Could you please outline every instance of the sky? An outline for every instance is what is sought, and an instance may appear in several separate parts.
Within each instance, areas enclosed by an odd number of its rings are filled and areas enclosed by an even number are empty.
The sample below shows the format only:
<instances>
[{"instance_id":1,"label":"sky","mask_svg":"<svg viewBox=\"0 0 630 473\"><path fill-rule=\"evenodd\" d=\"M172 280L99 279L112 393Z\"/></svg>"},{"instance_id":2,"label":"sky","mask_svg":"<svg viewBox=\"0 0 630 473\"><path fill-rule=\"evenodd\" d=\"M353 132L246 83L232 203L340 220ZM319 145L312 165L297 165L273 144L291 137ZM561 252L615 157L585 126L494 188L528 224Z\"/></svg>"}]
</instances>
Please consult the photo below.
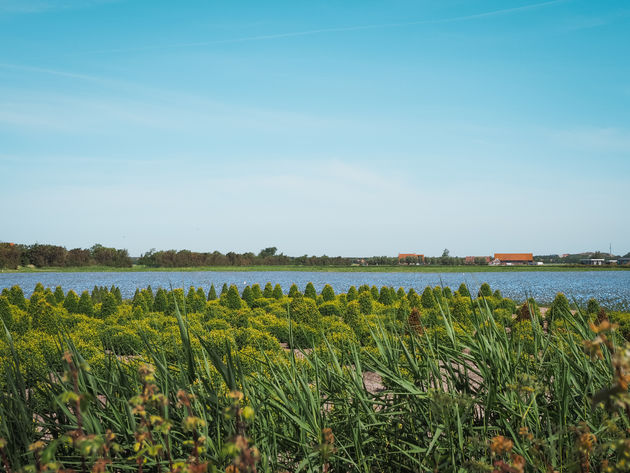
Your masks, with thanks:
<instances>
[{"instance_id":1,"label":"sky","mask_svg":"<svg viewBox=\"0 0 630 473\"><path fill-rule=\"evenodd\" d=\"M452 255L483 255L500 252L568 253L612 248L614 253L630 252L630 3L623 0L554 0L324 1L0 0L0 241L59 244L67 247L114 246L138 255L152 248L245 252L272 246L289 255L393 256L403 251L439 256L446 247Z\"/></svg>"}]
</instances>

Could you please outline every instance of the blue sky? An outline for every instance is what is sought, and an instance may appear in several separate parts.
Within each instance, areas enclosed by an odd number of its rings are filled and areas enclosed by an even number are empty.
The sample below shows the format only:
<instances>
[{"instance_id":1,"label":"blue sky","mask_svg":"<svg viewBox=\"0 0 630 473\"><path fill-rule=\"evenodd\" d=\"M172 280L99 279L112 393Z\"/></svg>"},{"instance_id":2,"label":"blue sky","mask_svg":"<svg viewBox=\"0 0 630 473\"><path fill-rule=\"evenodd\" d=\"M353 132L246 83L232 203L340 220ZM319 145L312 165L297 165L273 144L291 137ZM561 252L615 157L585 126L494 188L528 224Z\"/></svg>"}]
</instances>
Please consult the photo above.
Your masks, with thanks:
<instances>
[{"instance_id":1,"label":"blue sky","mask_svg":"<svg viewBox=\"0 0 630 473\"><path fill-rule=\"evenodd\" d=\"M152 248L251 251L274 245L287 254L392 255L403 252L467 255L506 251L532 251L538 254L612 248L619 253L630 251L630 60L630 4L622 0L494 1L347 1L343 2L0 0L0 241L45 242L84 248L96 243L127 248L133 256Z\"/></svg>"}]
</instances>

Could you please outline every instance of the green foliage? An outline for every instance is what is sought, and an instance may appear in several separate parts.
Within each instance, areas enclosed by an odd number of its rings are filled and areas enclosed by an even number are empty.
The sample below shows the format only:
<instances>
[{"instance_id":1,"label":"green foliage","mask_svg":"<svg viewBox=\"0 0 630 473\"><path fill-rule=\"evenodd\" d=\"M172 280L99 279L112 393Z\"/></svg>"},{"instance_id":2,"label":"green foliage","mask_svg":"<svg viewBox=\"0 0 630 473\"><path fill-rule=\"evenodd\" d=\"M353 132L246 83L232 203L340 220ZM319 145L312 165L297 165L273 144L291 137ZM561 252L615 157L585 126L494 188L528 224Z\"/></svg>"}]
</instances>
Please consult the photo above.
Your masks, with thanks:
<instances>
[{"instance_id":1,"label":"green foliage","mask_svg":"<svg viewBox=\"0 0 630 473\"><path fill-rule=\"evenodd\" d=\"M273 287L271 283L272 282L267 282L262 293L264 298L272 298L273 296Z\"/></svg>"},{"instance_id":2,"label":"green foliage","mask_svg":"<svg viewBox=\"0 0 630 473\"><path fill-rule=\"evenodd\" d=\"M153 306L153 310L157 312L166 312L168 307L168 299L166 290L162 288L158 288L155 297Z\"/></svg>"},{"instance_id":3,"label":"green foliage","mask_svg":"<svg viewBox=\"0 0 630 473\"><path fill-rule=\"evenodd\" d=\"M588 300L586 309L586 313L589 314L597 314L599 313L601 308L599 304L596 299L592 298Z\"/></svg>"},{"instance_id":4,"label":"green foliage","mask_svg":"<svg viewBox=\"0 0 630 473\"><path fill-rule=\"evenodd\" d=\"M242 294L242 299L246 302L249 307L252 307L254 302L254 298L252 288L251 290L250 286L246 286L243 291Z\"/></svg>"},{"instance_id":5,"label":"green foliage","mask_svg":"<svg viewBox=\"0 0 630 473\"><path fill-rule=\"evenodd\" d=\"M312 282L308 282L305 288L304 295L305 298L309 298L313 300L317 300L317 294L314 286Z\"/></svg>"},{"instance_id":6,"label":"green foliage","mask_svg":"<svg viewBox=\"0 0 630 473\"><path fill-rule=\"evenodd\" d=\"M112 293L108 292L103 298L103 300L100 311L99 317L103 319L111 316L116 313L118 305L116 297ZM81 297L83 299L83 293Z\"/></svg>"},{"instance_id":7,"label":"green foliage","mask_svg":"<svg viewBox=\"0 0 630 473\"><path fill-rule=\"evenodd\" d=\"M63 290L60 286L56 286L54 293L55 301L57 305L59 305L63 303L65 299L65 296Z\"/></svg>"},{"instance_id":8,"label":"green foliage","mask_svg":"<svg viewBox=\"0 0 630 473\"><path fill-rule=\"evenodd\" d=\"M344 322L353 329L358 326L361 315L361 310L359 302L356 300L354 300L349 302L342 316Z\"/></svg>"},{"instance_id":9,"label":"green foliage","mask_svg":"<svg viewBox=\"0 0 630 473\"><path fill-rule=\"evenodd\" d=\"M211 284L211 286L208 292L208 295L207 300L210 301L216 300L217 298L216 290L214 284Z\"/></svg>"},{"instance_id":10,"label":"green foliage","mask_svg":"<svg viewBox=\"0 0 630 473\"><path fill-rule=\"evenodd\" d=\"M272 295L273 298L278 300L283 298L284 295L281 287L280 284L276 284L273 290Z\"/></svg>"},{"instance_id":11,"label":"green foliage","mask_svg":"<svg viewBox=\"0 0 630 473\"><path fill-rule=\"evenodd\" d=\"M322 297L324 302L328 302L336 300L335 299L335 294L334 290L331 285L327 284L323 287L321 294Z\"/></svg>"},{"instance_id":12,"label":"green foliage","mask_svg":"<svg viewBox=\"0 0 630 473\"><path fill-rule=\"evenodd\" d=\"M379 295L378 301L382 304L388 306L393 304L394 300L390 291L390 288L383 286L382 285Z\"/></svg>"},{"instance_id":13,"label":"green foliage","mask_svg":"<svg viewBox=\"0 0 630 473\"><path fill-rule=\"evenodd\" d=\"M451 314L454 320L461 322L469 320L470 316L472 312L470 300L469 298L457 294L454 298L452 305Z\"/></svg>"},{"instance_id":14,"label":"green foliage","mask_svg":"<svg viewBox=\"0 0 630 473\"><path fill-rule=\"evenodd\" d=\"M380 294L378 289L374 284L370 289L370 293L372 297L373 300L376 301L379 299Z\"/></svg>"},{"instance_id":15,"label":"green foliage","mask_svg":"<svg viewBox=\"0 0 630 473\"><path fill-rule=\"evenodd\" d=\"M242 301L239 294L237 287L235 285L231 285L228 290L226 296L222 295L221 299L221 303L229 309L236 310L240 309L242 306Z\"/></svg>"},{"instance_id":16,"label":"green foliage","mask_svg":"<svg viewBox=\"0 0 630 473\"><path fill-rule=\"evenodd\" d=\"M69 313L78 313L78 308L79 298L74 290L70 290L67 294L64 301L63 306Z\"/></svg>"},{"instance_id":17,"label":"green foliage","mask_svg":"<svg viewBox=\"0 0 630 473\"><path fill-rule=\"evenodd\" d=\"M19 285L15 285L10 288L9 292L8 297L10 304L14 305L23 310L27 310L27 306L23 291Z\"/></svg>"},{"instance_id":18,"label":"green foliage","mask_svg":"<svg viewBox=\"0 0 630 473\"><path fill-rule=\"evenodd\" d=\"M482 283L478 292L478 296L481 297L486 297L484 298L492 297L492 291L490 285L487 283Z\"/></svg>"},{"instance_id":19,"label":"green foliage","mask_svg":"<svg viewBox=\"0 0 630 473\"><path fill-rule=\"evenodd\" d=\"M220 295L222 296L227 295L228 290L228 286L227 283L224 283L222 287Z\"/></svg>"},{"instance_id":20,"label":"green foliage","mask_svg":"<svg viewBox=\"0 0 630 473\"><path fill-rule=\"evenodd\" d=\"M87 290L82 292L78 302L76 312L82 314L89 316L94 316L94 308L92 302L90 293ZM115 313L115 307L117 306L117 302L113 294L108 294L105 299L114 297L114 308L111 313Z\"/></svg>"},{"instance_id":21,"label":"green foliage","mask_svg":"<svg viewBox=\"0 0 630 473\"><path fill-rule=\"evenodd\" d=\"M433 290L429 287L427 286L423 292L421 298L421 304L423 308L435 308L437 305L434 295Z\"/></svg>"},{"instance_id":22,"label":"green foliage","mask_svg":"<svg viewBox=\"0 0 630 473\"><path fill-rule=\"evenodd\" d=\"M358 292L355 286L354 285L349 287L347 294L347 301L349 302L357 300L358 296Z\"/></svg>"},{"instance_id":23,"label":"green foliage","mask_svg":"<svg viewBox=\"0 0 630 473\"><path fill-rule=\"evenodd\" d=\"M359 309L362 314L371 314L373 306L373 301L372 296L370 291L364 291L359 293L358 299Z\"/></svg>"},{"instance_id":24,"label":"green foliage","mask_svg":"<svg viewBox=\"0 0 630 473\"><path fill-rule=\"evenodd\" d=\"M0 319L9 330L13 330L13 324L14 326L13 317L13 312L10 305L8 297L2 295L0 298ZM4 331L0 325L0 331L4 332Z\"/></svg>"},{"instance_id":25,"label":"green foliage","mask_svg":"<svg viewBox=\"0 0 630 473\"><path fill-rule=\"evenodd\" d=\"M254 300L259 299L263 297L263 293L262 292L259 284L254 284L252 287L252 291Z\"/></svg>"},{"instance_id":26,"label":"green foliage","mask_svg":"<svg viewBox=\"0 0 630 473\"><path fill-rule=\"evenodd\" d=\"M503 298L501 291L498 289L496 290L495 290L493 294L493 298L497 299L498 300L502 300Z\"/></svg>"},{"instance_id":27,"label":"green foliage","mask_svg":"<svg viewBox=\"0 0 630 473\"><path fill-rule=\"evenodd\" d=\"M318 307L320 313L324 316L330 316L334 315L337 316L341 314L341 311L338 304L333 300L324 302Z\"/></svg>"},{"instance_id":28,"label":"green foliage","mask_svg":"<svg viewBox=\"0 0 630 473\"><path fill-rule=\"evenodd\" d=\"M557 318L568 314L569 315L571 314L569 302L566 297L563 293L558 293L554 299L546 315L551 321Z\"/></svg>"},{"instance_id":29,"label":"green foliage","mask_svg":"<svg viewBox=\"0 0 630 473\"><path fill-rule=\"evenodd\" d=\"M314 300L307 297L302 298L296 298L291 301L289 309L291 318L300 324L304 324L313 328L320 328L322 317Z\"/></svg>"},{"instance_id":30,"label":"green foliage","mask_svg":"<svg viewBox=\"0 0 630 473\"><path fill-rule=\"evenodd\" d=\"M471 297L470 291L468 290L467 286L463 283L461 283L457 291L461 296L466 297Z\"/></svg>"},{"instance_id":31,"label":"green foliage","mask_svg":"<svg viewBox=\"0 0 630 473\"><path fill-rule=\"evenodd\" d=\"M290 286L288 297L292 298L301 296L301 294L297 285L295 283Z\"/></svg>"}]
</instances>

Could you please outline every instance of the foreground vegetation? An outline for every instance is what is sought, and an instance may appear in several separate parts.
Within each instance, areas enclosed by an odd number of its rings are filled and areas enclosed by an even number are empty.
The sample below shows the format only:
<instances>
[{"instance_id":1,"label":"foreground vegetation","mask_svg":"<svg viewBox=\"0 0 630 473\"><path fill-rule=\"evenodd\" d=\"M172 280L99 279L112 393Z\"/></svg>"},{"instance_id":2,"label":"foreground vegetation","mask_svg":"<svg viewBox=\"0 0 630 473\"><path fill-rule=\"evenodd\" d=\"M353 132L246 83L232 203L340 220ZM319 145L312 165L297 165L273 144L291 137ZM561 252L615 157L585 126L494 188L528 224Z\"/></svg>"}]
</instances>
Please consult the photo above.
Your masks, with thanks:
<instances>
[{"instance_id":1,"label":"foreground vegetation","mask_svg":"<svg viewBox=\"0 0 630 473\"><path fill-rule=\"evenodd\" d=\"M465 288L426 288L422 293L364 286L338 295L327 285L319 295L310 283L303 292L293 285L286 296L278 285L261 287L209 289L138 290L132 300L123 300L118 288L98 288L80 295L39 286L28 300L17 285L0 295L0 317L6 329L0 345L2 369L0 411L0 462L6 471L107 471L382 471L628 471L630 453L628 384L630 380L630 313L603 312L594 300L574 311L561 293L545 312L532 299L520 307L484 283L477 295Z\"/></svg>"}]
</instances>

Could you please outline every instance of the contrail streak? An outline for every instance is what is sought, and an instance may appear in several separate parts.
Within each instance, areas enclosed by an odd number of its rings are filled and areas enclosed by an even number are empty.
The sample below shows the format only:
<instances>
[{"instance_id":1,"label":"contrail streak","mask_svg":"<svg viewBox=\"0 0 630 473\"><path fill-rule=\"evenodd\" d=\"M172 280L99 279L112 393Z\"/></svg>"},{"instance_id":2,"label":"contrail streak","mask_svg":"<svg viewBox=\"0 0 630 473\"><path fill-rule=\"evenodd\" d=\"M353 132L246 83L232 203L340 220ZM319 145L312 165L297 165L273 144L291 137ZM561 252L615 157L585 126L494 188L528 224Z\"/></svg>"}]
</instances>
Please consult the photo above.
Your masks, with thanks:
<instances>
[{"instance_id":1,"label":"contrail streak","mask_svg":"<svg viewBox=\"0 0 630 473\"><path fill-rule=\"evenodd\" d=\"M437 24L471 20L507 14L539 8L565 2L571 0L551 0L549 1L517 7L502 9L462 16L438 19L432 19L403 22L324 28L302 31L250 36L238 38L197 42L182 43L158 46L150 46L135 48L127 48L93 51L90 53L105 53L128 52L162 49L167 49L187 47L194 47L256 41L278 39L303 36L308 36L326 33L345 32L375 29L383 29L428 24Z\"/></svg>"}]
</instances>

